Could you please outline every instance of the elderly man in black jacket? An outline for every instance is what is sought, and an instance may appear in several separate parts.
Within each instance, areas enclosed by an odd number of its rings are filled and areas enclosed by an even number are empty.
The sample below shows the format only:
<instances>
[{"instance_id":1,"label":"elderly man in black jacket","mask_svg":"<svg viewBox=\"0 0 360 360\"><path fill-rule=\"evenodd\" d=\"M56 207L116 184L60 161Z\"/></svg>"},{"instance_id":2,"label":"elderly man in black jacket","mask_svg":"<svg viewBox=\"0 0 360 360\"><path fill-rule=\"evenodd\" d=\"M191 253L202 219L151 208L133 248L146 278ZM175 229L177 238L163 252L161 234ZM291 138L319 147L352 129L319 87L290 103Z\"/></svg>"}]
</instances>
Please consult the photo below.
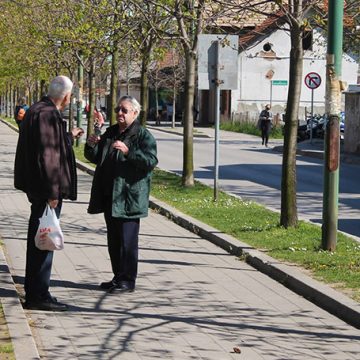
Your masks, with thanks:
<instances>
[{"instance_id":1,"label":"elderly man in black jacket","mask_svg":"<svg viewBox=\"0 0 360 360\"><path fill-rule=\"evenodd\" d=\"M72 147L74 138L80 137L84 131L80 128L75 128L70 132L66 132L66 123L62 118L60 112L69 104L73 85L70 79L64 76L58 76L52 80L49 86L48 96L44 97L27 111L20 130L16 153L15 164L14 184L16 188L25 192L31 205L31 211L28 229L25 280L26 301L24 306L29 309L35 309L49 311L67 311L67 305L57 302L56 298L52 297L49 291L50 280L53 256L53 251L39 250L35 245L34 239L39 225L39 220L47 204L54 209L59 218L63 199L76 200L77 191L75 159Z\"/></svg>"}]
</instances>

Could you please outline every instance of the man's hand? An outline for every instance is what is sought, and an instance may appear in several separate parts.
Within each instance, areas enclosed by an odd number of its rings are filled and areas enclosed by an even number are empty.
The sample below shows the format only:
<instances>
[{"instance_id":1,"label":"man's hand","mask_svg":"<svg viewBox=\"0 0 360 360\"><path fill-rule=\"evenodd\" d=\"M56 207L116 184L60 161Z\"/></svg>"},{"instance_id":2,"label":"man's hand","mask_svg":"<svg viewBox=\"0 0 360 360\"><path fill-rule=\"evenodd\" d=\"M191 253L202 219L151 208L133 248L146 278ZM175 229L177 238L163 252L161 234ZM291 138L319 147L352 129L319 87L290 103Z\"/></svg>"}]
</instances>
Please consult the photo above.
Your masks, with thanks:
<instances>
[{"instance_id":1,"label":"man's hand","mask_svg":"<svg viewBox=\"0 0 360 360\"><path fill-rule=\"evenodd\" d=\"M100 140L100 136L93 134L89 136L87 140L87 144L91 147L94 147Z\"/></svg>"},{"instance_id":2,"label":"man's hand","mask_svg":"<svg viewBox=\"0 0 360 360\"><path fill-rule=\"evenodd\" d=\"M124 142L123 142L119 140L118 140L113 143L113 148L123 152L124 155L127 155L129 151L129 149Z\"/></svg>"},{"instance_id":3,"label":"man's hand","mask_svg":"<svg viewBox=\"0 0 360 360\"><path fill-rule=\"evenodd\" d=\"M55 199L48 199L48 203L51 208L56 208L58 205L59 200Z\"/></svg>"},{"instance_id":4,"label":"man's hand","mask_svg":"<svg viewBox=\"0 0 360 360\"><path fill-rule=\"evenodd\" d=\"M84 133L84 130L82 128L76 127L71 130L71 131L73 138L77 139L81 137Z\"/></svg>"}]
</instances>

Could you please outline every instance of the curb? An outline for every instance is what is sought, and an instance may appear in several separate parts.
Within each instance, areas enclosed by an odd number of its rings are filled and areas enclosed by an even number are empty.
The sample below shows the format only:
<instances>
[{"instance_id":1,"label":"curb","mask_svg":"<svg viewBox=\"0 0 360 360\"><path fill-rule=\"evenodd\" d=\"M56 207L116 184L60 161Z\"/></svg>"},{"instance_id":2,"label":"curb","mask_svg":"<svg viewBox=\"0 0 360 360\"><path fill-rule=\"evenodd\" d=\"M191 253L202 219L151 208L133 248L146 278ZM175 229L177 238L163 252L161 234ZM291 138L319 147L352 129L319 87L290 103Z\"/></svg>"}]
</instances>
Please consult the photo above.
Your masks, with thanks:
<instances>
[{"instance_id":1,"label":"curb","mask_svg":"<svg viewBox=\"0 0 360 360\"><path fill-rule=\"evenodd\" d=\"M2 249L0 247L0 281L1 285L0 290L0 298L10 337L16 360L31 360L40 359L39 355L29 324L22 306L14 283Z\"/></svg>"},{"instance_id":2,"label":"curb","mask_svg":"<svg viewBox=\"0 0 360 360\"><path fill-rule=\"evenodd\" d=\"M9 268L2 248L0 248L0 281L1 285L0 290L0 301L2 305L15 357L16 360L39 360L40 356L26 316L23 308ZM7 122L0 119L1 122L5 124L13 130L19 132L18 128Z\"/></svg>"},{"instance_id":3,"label":"curb","mask_svg":"<svg viewBox=\"0 0 360 360\"><path fill-rule=\"evenodd\" d=\"M163 202L151 196L150 197L149 207L153 210L169 219L178 225L188 230L206 240L220 247L232 255L244 258L247 263L311 302L360 330L360 304L333 289L329 286L317 281L306 275L295 265L287 265L271 257L243 242L212 227L178 211L178 210ZM94 175L94 170L82 162L77 161L79 169L91 175Z\"/></svg>"},{"instance_id":4,"label":"curb","mask_svg":"<svg viewBox=\"0 0 360 360\"><path fill-rule=\"evenodd\" d=\"M149 125L147 125L147 128L150 129L160 131L162 132L171 134L181 136L183 137L183 133L182 132L174 131L168 129L160 128L162 127L157 127ZM202 134L194 132L193 135L193 137L200 138L212 138L206 134Z\"/></svg>"}]
</instances>

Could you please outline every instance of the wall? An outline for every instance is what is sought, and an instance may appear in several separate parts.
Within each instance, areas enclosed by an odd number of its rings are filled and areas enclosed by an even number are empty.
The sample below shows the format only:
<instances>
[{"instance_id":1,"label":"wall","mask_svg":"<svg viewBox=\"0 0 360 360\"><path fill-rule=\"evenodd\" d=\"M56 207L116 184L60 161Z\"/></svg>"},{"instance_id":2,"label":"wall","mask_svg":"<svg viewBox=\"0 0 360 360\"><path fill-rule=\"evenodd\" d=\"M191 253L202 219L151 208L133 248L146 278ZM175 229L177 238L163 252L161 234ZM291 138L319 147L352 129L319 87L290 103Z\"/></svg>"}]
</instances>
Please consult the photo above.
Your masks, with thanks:
<instances>
[{"instance_id":1,"label":"wall","mask_svg":"<svg viewBox=\"0 0 360 360\"><path fill-rule=\"evenodd\" d=\"M232 90L232 112L239 113L247 112L250 117L257 116L266 103L272 103L272 109L274 113L280 113L284 112L287 100L288 86L271 86L271 81L265 77L271 72L273 73L272 80L289 80L289 65L290 43L289 33L283 30L275 31L255 46L239 54L239 85L238 90ZM304 51L304 58L303 79L307 73L312 72L316 72L321 76L322 80L320 87L314 90L314 113L325 113L325 92L326 46L324 36L318 31L314 30L313 37L313 51ZM342 79L349 83L356 83L358 64L351 58L344 53L342 71ZM311 102L311 91L305 84L303 80L302 87L300 105L300 115L304 116L305 108L310 112ZM264 52L263 47L266 42L272 44L272 53L268 53ZM267 59L266 55L271 55Z\"/></svg>"}]
</instances>

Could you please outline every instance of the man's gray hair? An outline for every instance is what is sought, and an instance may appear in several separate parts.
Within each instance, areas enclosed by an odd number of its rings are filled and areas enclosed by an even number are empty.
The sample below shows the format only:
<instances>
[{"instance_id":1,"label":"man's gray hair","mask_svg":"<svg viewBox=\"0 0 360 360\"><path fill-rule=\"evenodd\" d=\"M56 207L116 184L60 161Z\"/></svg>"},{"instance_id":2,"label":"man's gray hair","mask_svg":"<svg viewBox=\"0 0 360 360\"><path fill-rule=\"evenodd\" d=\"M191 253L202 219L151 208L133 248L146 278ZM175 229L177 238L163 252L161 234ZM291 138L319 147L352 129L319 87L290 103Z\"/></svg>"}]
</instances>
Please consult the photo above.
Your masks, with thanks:
<instances>
[{"instance_id":1,"label":"man's gray hair","mask_svg":"<svg viewBox=\"0 0 360 360\"><path fill-rule=\"evenodd\" d=\"M68 77L64 76L56 76L51 82L49 86L48 95L50 97L54 99L63 99L68 93L72 91L73 85L73 83Z\"/></svg>"},{"instance_id":2,"label":"man's gray hair","mask_svg":"<svg viewBox=\"0 0 360 360\"><path fill-rule=\"evenodd\" d=\"M133 110L137 112L139 116L141 108L141 106L137 100L133 97L129 95L124 95L119 99L118 104L119 104L124 101L127 101L131 103Z\"/></svg>"}]
</instances>

